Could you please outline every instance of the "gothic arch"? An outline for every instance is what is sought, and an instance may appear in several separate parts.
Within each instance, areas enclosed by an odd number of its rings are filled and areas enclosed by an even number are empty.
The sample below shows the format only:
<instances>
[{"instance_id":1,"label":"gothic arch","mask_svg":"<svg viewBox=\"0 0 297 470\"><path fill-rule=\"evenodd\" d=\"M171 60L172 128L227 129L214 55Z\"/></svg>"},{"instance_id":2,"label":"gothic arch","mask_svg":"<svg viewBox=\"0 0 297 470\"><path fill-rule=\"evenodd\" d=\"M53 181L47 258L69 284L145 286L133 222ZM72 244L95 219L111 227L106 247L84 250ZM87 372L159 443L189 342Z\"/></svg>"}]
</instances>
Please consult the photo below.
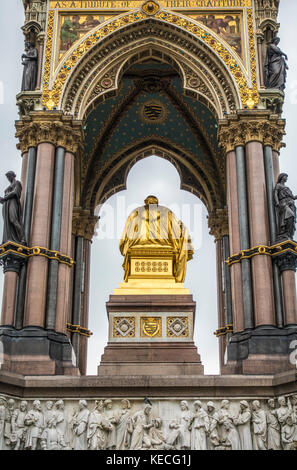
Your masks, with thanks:
<instances>
[{"instance_id":1,"label":"gothic arch","mask_svg":"<svg viewBox=\"0 0 297 470\"><path fill-rule=\"evenodd\" d=\"M238 79L231 69L235 67L227 65L226 61L234 61L234 55L231 49L225 44L220 46L225 52L224 59L207 44L195 36L193 32L185 31L182 27L154 18L147 18L138 23L133 23L109 34L86 51L78 61L76 51L84 45L79 44L62 66L62 74L58 71L54 79L55 87L59 89L61 93L58 107L80 119L85 117L89 104L88 99L97 89L97 100L105 100L105 95L109 96L117 91L121 75L132 56L143 53L149 48L157 51L173 63L179 68L183 77L183 85L186 92L193 96L202 97L211 104L220 118L238 108L242 107L242 90L247 83L247 74L243 67L236 63ZM193 27L204 31L200 24L192 22ZM189 70L197 77L189 81ZM202 85L207 92L206 95L198 89ZM74 62L71 67L71 56ZM214 37L213 42L218 40ZM70 72L66 74L69 67Z\"/></svg>"}]
</instances>

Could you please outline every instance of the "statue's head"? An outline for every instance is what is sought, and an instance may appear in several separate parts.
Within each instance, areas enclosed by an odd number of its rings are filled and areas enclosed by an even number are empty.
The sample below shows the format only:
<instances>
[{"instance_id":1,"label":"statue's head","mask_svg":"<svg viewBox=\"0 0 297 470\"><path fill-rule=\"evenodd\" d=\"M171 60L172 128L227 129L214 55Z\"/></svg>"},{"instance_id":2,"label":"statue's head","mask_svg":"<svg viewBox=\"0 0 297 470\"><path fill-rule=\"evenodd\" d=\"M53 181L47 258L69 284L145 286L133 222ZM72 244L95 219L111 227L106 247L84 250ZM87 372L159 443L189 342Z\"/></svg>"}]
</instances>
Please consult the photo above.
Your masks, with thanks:
<instances>
[{"instance_id":1,"label":"statue's head","mask_svg":"<svg viewBox=\"0 0 297 470\"><path fill-rule=\"evenodd\" d=\"M35 46L29 41L25 41L25 49L27 50L32 48Z\"/></svg>"},{"instance_id":2,"label":"statue's head","mask_svg":"<svg viewBox=\"0 0 297 470\"><path fill-rule=\"evenodd\" d=\"M159 202L157 197L153 196L154 195L149 195L145 200L144 202L146 206L153 205L158 205Z\"/></svg>"},{"instance_id":3,"label":"statue's head","mask_svg":"<svg viewBox=\"0 0 297 470\"><path fill-rule=\"evenodd\" d=\"M241 410L244 410L249 408L249 405L247 401L243 400L240 402L240 406Z\"/></svg>"},{"instance_id":4,"label":"statue's head","mask_svg":"<svg viewBox=\"0 0 297 470\"><path fill-rule=\"evenodd\" d=\"M277 183L285 183L288 179L288 174L284 173L281 173L278 178Z\"/></svg>"},{"instance_id":5,"label":"statue's head","mask_svg":"<svg viewBox=\"0 0 297 470\"><path fill-rule=\"evenodd\" d=\"M189 409L189 407L187 401L183 400L184 401L181 401L180 405L182 410L184 411Z\"/></svg>"},{"instance_id":6,"label":"statue's head","mask_svg":"<svg viewBox=\"0 0 297 470\"><path fill-rule=\"evenodd\" d=\"M274 39L273 37L272 43L276 45L278 45L280 41L280 38L279 37L275 37Z\"/></svg>"},{"instance_id":7,"label":"statue's head","mask_svg":"<svg viewBox=\"0 0 297 470\"><path fill-rule=\"evenodd\" d=\"M130 401L128 399L124 399L121 401L121 405L122 409L130 409L131 407Z\"/></svg>"},{"instance_id":8,"label":"statue's head","mask_svg":"<svg viewBox=\"0 0 297 470\"><path fill-rule=\"evenodd\" d=\"M108 399L104 401L104 405L107 410L113 409L112 408L112 400Z\"/></svg>"},{"instance_id":9,"label":"statue's head","mask_svg":"<svg viewBox=\"0 0 297 470\"><path fill-rule=\"evenodd\" d=\"M11 182L13 182L16 177L16 174L12 171L10 171L6 173L6 175L7 179Z\"/></svg>"},{"instance_id":10,"label":"statue's head","mask_svg":"<svg viewBox=\"0 0 297 470\"><path fill-rule=\"evenodd\" d=\"M215 406L213 402L211 401L210 400L207 404L207 409L210 413L211 412L215 410Z\"/></svg>"}]
</instances>

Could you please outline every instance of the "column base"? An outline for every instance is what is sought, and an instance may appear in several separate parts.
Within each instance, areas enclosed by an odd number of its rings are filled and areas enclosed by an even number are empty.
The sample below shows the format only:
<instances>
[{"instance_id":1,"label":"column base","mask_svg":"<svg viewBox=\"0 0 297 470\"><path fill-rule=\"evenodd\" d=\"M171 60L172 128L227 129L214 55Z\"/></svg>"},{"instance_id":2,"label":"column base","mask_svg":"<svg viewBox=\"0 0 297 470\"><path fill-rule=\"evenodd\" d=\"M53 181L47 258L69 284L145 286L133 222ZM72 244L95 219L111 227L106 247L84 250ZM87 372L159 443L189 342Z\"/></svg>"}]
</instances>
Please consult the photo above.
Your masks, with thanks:
<instances>
[{"instance_id":1,"label":"column base","mask_svg":"<svg viewBox=\"0 0 297 470\"><path fill-rule=\"evenodd\" d=\"M242 374L265 375L278 373L291 370L296 368L297 352L294 356L294 351L296 351L297 339L297 327L294 325L281 329L270 326L262 326L253 330L236 333L231 338L227 348L227 362L222 368L221 374ZM292 343L296 340L296 344Z\"/></svg>"},{"instance_id":2,"label":"column base","mask_svg":"<svg viewBox=\"0 0 297 470\"><path fill-rule=\"evenodd\" d=\"M80 375L78 368L74 365L73 358L73 349L67 336L62 334L46 330L36 327L27 327L20 330L10 327L0 327L0 344L2 351L1 366L1 370L12 372L25 375L67 375L76 376Z\"/></svg>"}]
</instances>

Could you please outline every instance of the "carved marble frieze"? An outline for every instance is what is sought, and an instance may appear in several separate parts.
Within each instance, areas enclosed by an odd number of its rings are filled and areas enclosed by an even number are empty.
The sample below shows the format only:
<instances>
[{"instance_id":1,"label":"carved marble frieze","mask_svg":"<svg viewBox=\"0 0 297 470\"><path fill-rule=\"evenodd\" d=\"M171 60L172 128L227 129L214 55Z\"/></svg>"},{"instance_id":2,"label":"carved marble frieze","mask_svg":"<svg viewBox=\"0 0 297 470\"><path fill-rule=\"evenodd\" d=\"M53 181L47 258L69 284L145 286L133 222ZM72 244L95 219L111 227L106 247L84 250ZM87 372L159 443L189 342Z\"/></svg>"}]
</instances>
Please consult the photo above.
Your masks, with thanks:
<instances>
[{"instance_id":1,"label":"carved marble frieze","mask_svg":"<svg viewBox=\"0 0 297 470\"><path fill-rule=\"evenodd\" d=\"M186 399L180 398L166 399L107 399L87 400L61 399L57 397L50 399L20 399L1 395L0 400L0 450L171 450L297 450L297 395L267 399Z\"/></svg>"}]
</instances>

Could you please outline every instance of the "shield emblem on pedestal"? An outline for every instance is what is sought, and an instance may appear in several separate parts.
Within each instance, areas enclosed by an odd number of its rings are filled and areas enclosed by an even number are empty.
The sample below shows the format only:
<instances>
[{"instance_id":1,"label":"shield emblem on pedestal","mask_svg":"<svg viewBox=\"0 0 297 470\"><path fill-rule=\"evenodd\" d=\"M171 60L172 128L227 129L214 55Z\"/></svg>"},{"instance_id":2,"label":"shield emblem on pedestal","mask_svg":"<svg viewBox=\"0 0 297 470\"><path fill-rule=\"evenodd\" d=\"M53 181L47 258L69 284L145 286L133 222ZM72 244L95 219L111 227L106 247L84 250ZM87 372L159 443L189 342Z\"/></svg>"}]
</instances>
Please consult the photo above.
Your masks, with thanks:
<instances>
[{"instance_id":1,"label":"shield emblem on pedestal","mask_svg":"<svg viewBox=\"0 0 297 470\"><path fill-rule=\"evenodd\" d=\"M161 318L159 317L148 317L146 318L142 318L142 332L144 336L153 337L157 336L161 336Z\"/></svg>"}]
</instances>

